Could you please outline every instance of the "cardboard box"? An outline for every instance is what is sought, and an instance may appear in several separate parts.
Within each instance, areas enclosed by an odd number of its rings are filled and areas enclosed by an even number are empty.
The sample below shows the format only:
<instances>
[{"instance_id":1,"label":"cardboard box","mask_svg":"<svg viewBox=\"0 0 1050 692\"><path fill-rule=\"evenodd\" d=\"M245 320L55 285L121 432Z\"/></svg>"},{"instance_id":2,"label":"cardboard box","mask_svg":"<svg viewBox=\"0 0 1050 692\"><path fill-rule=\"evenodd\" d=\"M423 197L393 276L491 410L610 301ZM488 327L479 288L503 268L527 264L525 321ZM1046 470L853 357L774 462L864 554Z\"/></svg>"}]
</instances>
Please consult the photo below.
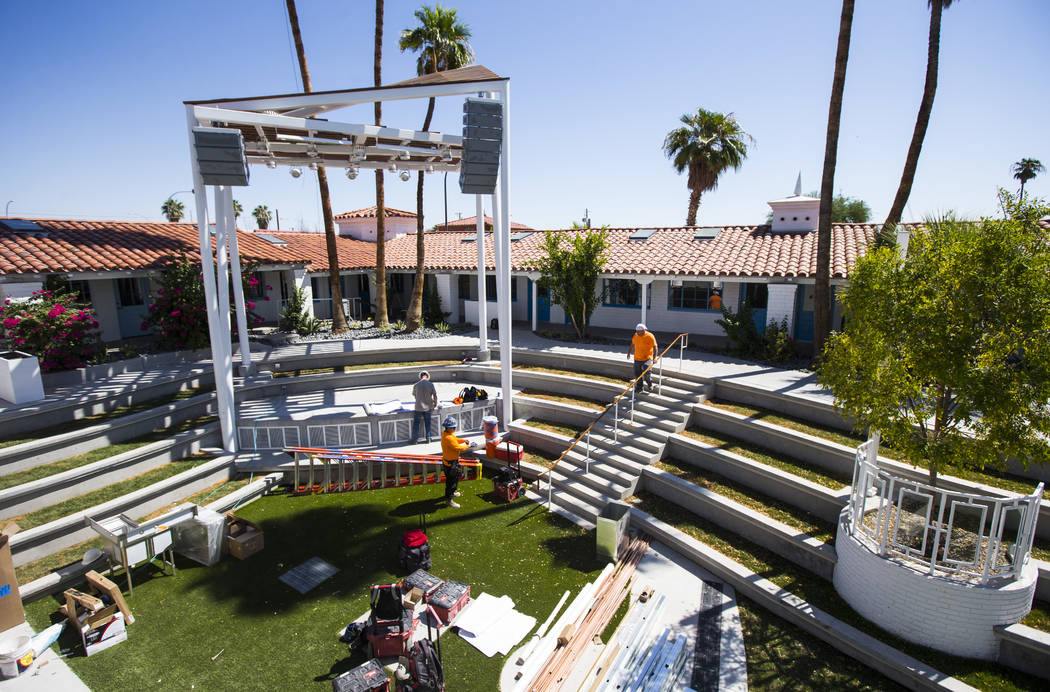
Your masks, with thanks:
<instances>
[{"instance_id":1,"label":"cardboard box","mask_svg":"<svg viewBox=\"0 0 1050 692\"><path fill-rule=\"evenodd\" d=\"M81 623L80 628L86 656L93 655L127 639L126 623L123 615L115 604L92 615L88 615Z\"/></svg>"},{"instance_id":2,"label":"cardboard box","mask_svg":"<svg viewBox=\"0 0 1050 692\"><path fill-rule=\"evenodd\" d=\"M10 537L20 530L16 523L10 522L0 532L0 631L5 631L20 624L25 621L23 609L9 542Z\"/></svg>"},{"instance_id":3,"label":"cardboard box","mask_svg":"<svg viewBox=\"0 0 1050 692\"><path fill-rule=\"evenodd\" d=\"M230 554L237 558L242 560L262 550L264 546L264 539L262 530L258 525L228 512L226 513L227 521L225 544Z\"/></svg>"}]
</instances>

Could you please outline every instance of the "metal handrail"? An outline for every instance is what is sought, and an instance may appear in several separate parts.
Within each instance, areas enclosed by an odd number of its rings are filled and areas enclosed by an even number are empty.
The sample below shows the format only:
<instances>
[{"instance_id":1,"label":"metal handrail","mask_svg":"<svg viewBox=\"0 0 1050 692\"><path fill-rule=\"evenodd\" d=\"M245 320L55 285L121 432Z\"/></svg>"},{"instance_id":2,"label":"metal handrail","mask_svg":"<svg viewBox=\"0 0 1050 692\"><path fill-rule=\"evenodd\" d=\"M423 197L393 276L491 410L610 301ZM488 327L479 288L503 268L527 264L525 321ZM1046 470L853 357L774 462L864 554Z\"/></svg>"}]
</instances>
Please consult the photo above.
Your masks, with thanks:
<instances>
[{"instance_id":1,"label":"metal handrail","mask_svg":"<svg viewBox=\"0 0 1050 692\"><path fill-rule=\"evenodd\" d=\"M590 453L589 437L591 429L608 413L611 407L617 407L615 423L618 423L618 407L621 399L636 386L637 382L661 362L664 356L675 344L681 342L683 348L688 335L684 333L677 335L675 339L654 359L652 364L630 382L624 390L609 404L599 413L586 429L580 432L549 468L537 475L536 480L537 485L543 477L547 475L548 493L548 508L552 501L552 483L551 474L567 454L586 436L588 440L587 457L586 461L588 466ZM660 385L662 393L662 363L661 363L660 376ZM633 407L634 399L632 395L632 423L633 421ZM682 359L682 355L680 350L680 362Z\"/></svg>"}]
</instances>

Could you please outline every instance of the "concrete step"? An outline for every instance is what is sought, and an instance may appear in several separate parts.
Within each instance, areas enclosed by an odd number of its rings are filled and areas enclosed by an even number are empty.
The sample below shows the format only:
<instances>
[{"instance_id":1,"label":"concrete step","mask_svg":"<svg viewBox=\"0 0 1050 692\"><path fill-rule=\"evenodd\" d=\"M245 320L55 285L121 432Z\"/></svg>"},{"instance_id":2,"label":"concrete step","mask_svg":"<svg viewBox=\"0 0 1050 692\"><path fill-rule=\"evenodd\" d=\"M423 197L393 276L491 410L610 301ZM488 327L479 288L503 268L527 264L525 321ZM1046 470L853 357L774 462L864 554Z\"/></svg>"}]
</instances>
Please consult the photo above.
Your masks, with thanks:
<instances>
[{"instance_id":1,"label":"concrete step","mask_svg":"<svg viewBox=\"0 0 1050 692\"><path fill-rule=\"evenodd\" d=\"M555 487L555 495L563 498L566 494L571 495L580 500L594 506L598 510L606 505L609 501L626 497L622 489L618 491L613 490L597 489L588 483L594 479L588 476L561 469L560 465L550 473Z\"/></svg>"},{"instance_id":2,"label":"concrete step","mask_svg":"<svg viewBox=\"0 0 1050 692\"><path fill-rule=\"evenodd\" d=\"M661 455L670 431L655 429L636 419L633 425L628 419L622 419L614 426L614 420L603 420L591 428L591 436L592 443L598 444L597 440L607 440L607 448L614 448L628 447L637 452L647 455ZM648 464L650 458L642 457Z\"/></svg>"},{"instance_id":3,"label":"concrete step","mask_svg":"<svg viewBox=\"0 0 1050 692\"><path fill-rule=\"evenodd\" d=\"M600 459L602 463L617 468L632 476L640 475L643 469L654 461L651 455L620 444L612 443L611 439L605 444L601 444L603 439L593 434L591 440L592 445L591 454L591 459ZM582 455L585 449L580 444L570 454L578 452Z\"/></svg>"},{"instance_id":4,"label":"concrete step","mask_svg":"<svg viewBox=\"0 0 1050 692\"><path fill-rule=\"evenodd\" d=\"M564 460L553 470L552 475L555 479L556 486L566 483L572 485L577 484L585 487L586 491L590 493L596 493L610 498L621 499L628 496L632 490L630 479L623 483L597 473L600 463L594 461L589 465L590 473L586 473L587 465L570 463ZM570 492L574 492L572 488L568 488Z\"/></svg>"},{"instance_id":5,"label":"concrete step","mask_svg":"<svg viewBox=\"0 0 1050 692\"><path fill-rule=\"evenodd\" d=\"M659 410L654 407L643 408L636 405L633 415L634 422L643 426L673 434L681 431L687 424L689 418L680 411L667 409ZM629 406L621 411L621 425L625 420L629 422L632 417Z\"/></svg>"},{"instance_id":6,"label":"concrete step","mask_svg":"<svg viewBox=\"0 0 1050 692\"><path fill-rule=\"evenodd\" d=\"M639 464L633 465L631 470L626 469L608 462L606 458L609 453L603 450L594 450L590 456L589 463L585 454L585 450L578 451L572 450L562 460L560 465L566 465L570 468L585 470L590 474L600 476L606 481L619 486L635 487L642 468L645 468Z\"/></svg>"},{"instance_id":7,"label":"concrete step","mask_svg":"<svg viewBox=\"0 0 1050 692\"><path fill-rule=\"evenodd\" d=\"M654 376L653 381L654 387L652 391L661 396L687 401L695 403L699 403L701 399L705 394L705 389L701 386L697 386L695 383L679 380L665 376L660 386L660 378Z\"/></svg>"},{"instance_id":8,"label":"concrete step","mask_svg":"<svg viewBox=\"0 0 1050 692\"><path fill-rule=\"evenodd\" d=\"M592 506L585 503L578 503L570 496L563 498L556 495L551 508L552 513L558 514L585 530L590 531L596 528L597 513ZM547 502L547 492L545 484L539 493L531 489L526 491L526 497L530 500L546 507Z\"/></svg>"},{"instance_id":9,"label":"concrete step","mask_svg":"<svg viewBox=\"0 0 1050 692\"><path fill-rule=\"evenodd\" d=\"M690 398L689 399L660 395L654 391L639 393L636 400L636 406L647 404L665 408L671 410L679 411L692 415L693 406L697 403Z\"/></svg>"}]
</instances>

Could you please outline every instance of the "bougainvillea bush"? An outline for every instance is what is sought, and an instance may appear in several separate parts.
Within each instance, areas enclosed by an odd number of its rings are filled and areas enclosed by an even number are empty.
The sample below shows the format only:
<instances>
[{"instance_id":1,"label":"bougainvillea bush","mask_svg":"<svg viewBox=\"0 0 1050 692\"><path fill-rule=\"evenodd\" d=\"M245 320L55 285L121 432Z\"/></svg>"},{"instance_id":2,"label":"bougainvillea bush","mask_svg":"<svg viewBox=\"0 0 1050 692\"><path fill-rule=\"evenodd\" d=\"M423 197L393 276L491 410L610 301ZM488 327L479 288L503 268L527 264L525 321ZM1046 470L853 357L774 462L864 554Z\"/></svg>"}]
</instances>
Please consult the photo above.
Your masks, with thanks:
<instances>
[{"instance_id":1,"label":"bougainvillea bush","mask_svg":"<svg viewBox=\"0 0 1050 692\"><path fill-rule=\"evenodd\" d=\"M94 359L99 350L98 324L92 308L78 301L76 294L60 290L42 290L34 292L28 300L20 301L6 300L0 308L0 334L8 347L29 353L39 358L41 370L45 372L81 367Z\"/></svg>"},{"instance_id":2,"label":"bougainvillea bush","mask_svg":"<svg viewBox=\"0 0 1050 692\"><path fill-rule=\"evenodd\" d=\"M203 282L200 265L182 255L164 265L157 280L159 285L148 308L148 314L141 327L144 332L152 327L161 347L173 349L197 349L207 347L210 343ZM265 292L258 290L260 283L249 266L242 273L242 285L246 296ZM256 302L246 297L247 320L249 325L260 324L263 320L253 310ZM234 334L238 326L231 313L231 320ZM235 309L232 302L233 292L231 286L231 312ZM269 296L261 295L262 300L269 300Z\"/></svg>"}]
</instances>

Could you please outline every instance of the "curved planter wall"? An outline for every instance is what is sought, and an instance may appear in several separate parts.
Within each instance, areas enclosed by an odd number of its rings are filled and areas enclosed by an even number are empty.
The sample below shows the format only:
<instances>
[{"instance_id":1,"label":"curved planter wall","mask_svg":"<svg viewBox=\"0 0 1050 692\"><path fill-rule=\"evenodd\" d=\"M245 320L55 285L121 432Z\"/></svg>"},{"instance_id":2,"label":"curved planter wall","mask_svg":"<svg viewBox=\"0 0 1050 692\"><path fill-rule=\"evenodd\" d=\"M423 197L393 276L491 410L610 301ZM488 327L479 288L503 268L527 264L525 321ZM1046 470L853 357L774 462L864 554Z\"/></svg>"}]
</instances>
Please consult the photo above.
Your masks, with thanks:
<instances>
[{"instance_id":1,"label":"curved planter wall","mask_svg":"<svg viewBox=\"0 0 1050 692\"><path fill-rule=\"evenodd\" d=\"M1030 560L1020 579L997 585L976 586L920 572L897 561L881 557L848 532L844 519L839 519L836 541L837 560L833 581L838 594L860 614L888 631L909 641L934 648L957 656L996 660L999 653L999 640L995 635L994 626L1017 623L1029 613L1036 586L1036 569Z\"/></svg>"}]
</instances>

